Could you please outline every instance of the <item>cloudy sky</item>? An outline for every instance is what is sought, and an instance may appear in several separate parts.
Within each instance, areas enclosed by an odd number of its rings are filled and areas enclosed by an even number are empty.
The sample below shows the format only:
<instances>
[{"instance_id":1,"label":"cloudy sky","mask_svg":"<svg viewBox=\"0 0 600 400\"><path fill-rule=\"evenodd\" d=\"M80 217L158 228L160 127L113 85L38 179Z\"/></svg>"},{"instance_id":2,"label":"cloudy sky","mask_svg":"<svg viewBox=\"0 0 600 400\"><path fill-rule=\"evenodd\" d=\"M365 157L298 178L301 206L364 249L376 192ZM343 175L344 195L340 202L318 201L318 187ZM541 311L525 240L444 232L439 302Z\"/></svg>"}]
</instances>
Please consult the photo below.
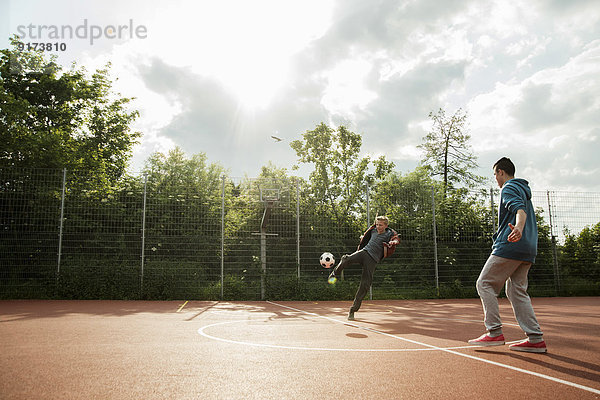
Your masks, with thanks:
<instances>
[{"instance_id":1,"label":"cloudy sky","mask_svg":"<svg viewBox=\"0 0 600 400\"><path fill-rule=\"evenodd\" d=\"M451 115L460 107L468 112L468 130L480 167L476 172L489 177L492 163L502 156L510 156L517 166L517 175L529 179L534 190L552 189L600 192L600 5L597 0L412 0L299 0L141 1L1 0L2 49L11 34L22 33L23 41L66 43L65 51L54 51L66 67L74 61L92 71L110 61L116 90L124 96L137 98L132 105L142 113L134 128L144 135L133 156L132 171L140 170L150 153L180 146L190 155L201 151L230 170L232 176L255 176L268 161L288 169L296 159L288 143L322 122L335 126L342 124L363 135L363 153L374 156L385 155L403 174L416 168L422 156L417 147L430 128L429 112L442 108ZM52 25L62 30L63 37L52 37ZM75 30L69 38L65 25ZM270 135L284 139L276 143Z\"/></svg>"}]
</instances>

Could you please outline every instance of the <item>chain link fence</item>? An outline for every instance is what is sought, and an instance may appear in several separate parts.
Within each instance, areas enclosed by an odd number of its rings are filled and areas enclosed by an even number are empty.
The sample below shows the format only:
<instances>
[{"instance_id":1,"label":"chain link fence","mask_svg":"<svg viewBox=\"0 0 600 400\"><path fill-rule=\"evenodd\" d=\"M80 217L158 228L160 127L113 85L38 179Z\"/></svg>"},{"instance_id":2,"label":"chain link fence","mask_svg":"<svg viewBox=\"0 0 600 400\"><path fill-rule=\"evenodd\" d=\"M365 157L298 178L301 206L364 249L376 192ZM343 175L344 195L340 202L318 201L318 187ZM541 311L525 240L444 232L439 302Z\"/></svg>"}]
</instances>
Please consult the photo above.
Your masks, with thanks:
<instances>
[{"instance_id":1,"label":"chain link fence","mask_svg":"<svg viewBox=\"0 0 600 400\"><path fill-rule=\"evenodd\" d=\"M327 250L338 258L355 250L360 236L378 214L387 215L402 241L394 256L378 265L370 296L376 298L453 297L476 296L474 284L491 248L499 198L498 189L460 189L442 193L414 182L368 186L352 204L318 201L305 181L281 176L255 178L200 177L191 184L181 177L146 174L133 174L112 185L82 171L1 169L0 175L0 298L218 299L255 300L266 299L351 299L362 274L358 265L349 266L336 286L325 283L330 271L319 266L319 255ZM600 193L582 193L539 191L533 193L540 233L537 260L530 273L530 291L533 295L600 294Z\"/></svg>"}]
</instances>

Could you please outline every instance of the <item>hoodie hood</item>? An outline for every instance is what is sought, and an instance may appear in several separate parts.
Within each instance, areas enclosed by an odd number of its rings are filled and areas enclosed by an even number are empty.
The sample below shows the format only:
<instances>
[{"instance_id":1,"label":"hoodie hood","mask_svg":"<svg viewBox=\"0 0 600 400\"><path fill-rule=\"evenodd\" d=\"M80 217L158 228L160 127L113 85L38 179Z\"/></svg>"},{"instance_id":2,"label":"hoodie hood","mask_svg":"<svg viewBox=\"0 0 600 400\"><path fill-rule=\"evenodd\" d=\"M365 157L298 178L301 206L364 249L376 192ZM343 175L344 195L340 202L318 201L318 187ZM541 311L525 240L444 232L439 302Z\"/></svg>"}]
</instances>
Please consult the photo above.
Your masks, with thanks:
<instances>
[{"instance_id":1,"label":"hoodie hood","mask_svg":"<svg viewBox=\"0 0 600 400\"><path fill-rule=\"evenodd\" d=\"M509 180L507 183L516 185L524 191L527 200L531 200L532 196L532 193L527 180L520 178L516 178Z\"/></svg>"}]
</instances>

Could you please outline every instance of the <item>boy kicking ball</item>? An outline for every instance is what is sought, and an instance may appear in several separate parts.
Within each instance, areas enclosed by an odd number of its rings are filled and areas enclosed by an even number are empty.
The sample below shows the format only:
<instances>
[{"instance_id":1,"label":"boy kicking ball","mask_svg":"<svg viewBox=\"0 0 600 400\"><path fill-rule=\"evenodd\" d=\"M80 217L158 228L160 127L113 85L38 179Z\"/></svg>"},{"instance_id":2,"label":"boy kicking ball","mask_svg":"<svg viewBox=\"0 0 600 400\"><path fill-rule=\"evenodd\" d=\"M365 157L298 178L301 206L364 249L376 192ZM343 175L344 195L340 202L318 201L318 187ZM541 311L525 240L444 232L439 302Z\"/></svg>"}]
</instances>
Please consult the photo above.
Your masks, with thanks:
<instances>
[{"instance_id":1,"label":"boy kicking ball","mask_svg":"<svg viewBox=\"0 0 600 400\"><path fill-rule=\"evenodd\" d=\"M383 216L378 216L374 225L369 228L361 238L357 251L350 255L346 255L342 256L339 264L334 269L329 276L328 281L334 283L345 267L350 264L361 264L362 268L362 272L361 281L348 315L348 320L354 320L354 313L360 309L362 301L373 281L373 275L377 264L383 259L392 255L396 246L400 241L396 232L388 227L389 221L387 217Z\"/></svg>"}]
</instances>

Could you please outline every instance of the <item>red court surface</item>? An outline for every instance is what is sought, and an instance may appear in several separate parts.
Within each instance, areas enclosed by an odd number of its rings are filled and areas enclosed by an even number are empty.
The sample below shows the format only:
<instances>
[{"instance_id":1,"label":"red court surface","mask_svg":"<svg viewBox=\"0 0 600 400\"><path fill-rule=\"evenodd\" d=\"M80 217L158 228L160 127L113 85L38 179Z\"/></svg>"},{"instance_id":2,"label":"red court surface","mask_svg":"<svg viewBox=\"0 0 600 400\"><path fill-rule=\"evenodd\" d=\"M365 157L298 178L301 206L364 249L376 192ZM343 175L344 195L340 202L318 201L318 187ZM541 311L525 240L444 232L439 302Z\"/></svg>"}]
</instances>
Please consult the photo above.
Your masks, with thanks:
<instances>
[{"instance_id":1,"label":"red court surface","mask_svg":"<svg viewBox=\"0 0 600 400\"><path fill-rule=\"evenodd\" d=\"M508 345L489 348L467 346L466 341L483 333L481 304L478 299L454 300L372 301L364 303L354 322L345 321L350 302L233 302L177 301L169 302L105 301L0 301L0 399L474 399L600 399L600 298L580 298L534 298L533 303L548 345L548 354L533 354L510 351ZM506 341L516 341L525 337L516 323L507 299L500 299Z\"/></svg>"}]
</instances>

